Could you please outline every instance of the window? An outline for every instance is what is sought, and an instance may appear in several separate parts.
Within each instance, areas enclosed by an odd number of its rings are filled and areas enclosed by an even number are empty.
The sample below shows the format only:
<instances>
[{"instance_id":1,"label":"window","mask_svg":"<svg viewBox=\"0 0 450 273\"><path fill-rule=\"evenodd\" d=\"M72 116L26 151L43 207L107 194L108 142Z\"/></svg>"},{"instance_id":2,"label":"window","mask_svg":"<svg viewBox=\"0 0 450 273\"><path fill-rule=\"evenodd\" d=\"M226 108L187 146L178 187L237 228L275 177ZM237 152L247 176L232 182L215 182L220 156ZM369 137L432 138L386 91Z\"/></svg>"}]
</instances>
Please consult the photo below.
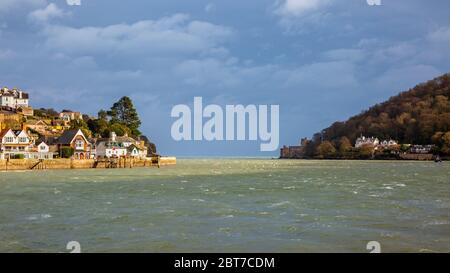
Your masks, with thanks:
<instances>
[{"instance_id":1,"label":"window","mask_svg":"<svg viewBox=\"0 0 450 273\"><path fill-rule=\"evenodd\" d=\"M43 145L42 145L39 147L41 151L47 150L45 149L47 148Z\"/></svg>"},{"instance_id":2,"label":"window","mask_svg":"<svg viewBox=\"0 0 450 273\"><path fill-rule=\"evenodd\" d=\"M84 141L82 140L77 140L75 144L76 149L84 149Z\"/></svg>"},{"instance_id":3,"label":"window","mask_svg":"<svg viewBox=\"0 0 450 273\"><path fill-rule=\"evenodd\" d=\"M13 143L14 142L14 138L12 137L6 137L5 140L7 143Z\"/></svg>"},{"instance_id":4,"label":"window","mask_svg":"<svg viewBox=\"0 0 450 273\"><path fill-rule=\"evenodd\" d=\"M28 142L28 138L26 137L20 137L19 140L20 143L27 143Z\"/></svg>"}]
</instances>

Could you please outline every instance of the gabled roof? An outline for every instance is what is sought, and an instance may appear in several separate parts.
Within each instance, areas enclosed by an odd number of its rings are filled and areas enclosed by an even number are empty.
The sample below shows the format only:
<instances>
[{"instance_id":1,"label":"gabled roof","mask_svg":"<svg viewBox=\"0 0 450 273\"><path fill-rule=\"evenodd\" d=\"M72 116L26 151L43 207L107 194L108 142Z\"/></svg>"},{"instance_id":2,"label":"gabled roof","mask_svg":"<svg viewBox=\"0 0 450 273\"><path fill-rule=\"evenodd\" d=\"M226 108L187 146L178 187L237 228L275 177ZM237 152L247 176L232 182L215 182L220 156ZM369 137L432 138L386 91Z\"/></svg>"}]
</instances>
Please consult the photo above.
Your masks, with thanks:
<instances>
[{"instance_id":1,"label":"gabled roof","mask_svg":"<svg viewBox=\"0 0 450 273\"><path fill-rule=\"evenodd\" d=\"M130 137L126 136L117 136L116 139L117 142L129 142L133 143L137 142L136 140Z\"/></svg>"},{"instance_id":2,"label":"gabled roof","mask_svg":"<svg viewBox=\"0 0 450 273\"><path fill-rule=\"evenodd\" d=\"M48 145L53 145L57 144L58 139L57 137L53 137L43 136L44 137L40 137L35 143L35 145L39 145L40 143L44 142Z\"/></svg>"},{"instance_id":3,"label":"gabled roof","mask_svg":"<svg viewBox=\"0 0 450 273\"><path fill-rule=\"evenodd\" d=\"M3 138L10 130L16 137L19 136L23 131L28 137L28 134L23 130L17 130L5 129L0 132L0 138Z\"/></svg>"},{"instance_id":4,"label":"gabled roof","mask_svg":"<svg viewBox=\"0 0 450 273\"><path fill-rule=\"evenodd\" d=\"M81 135L88 144L89 142L84 135L80 129L74 129L72 130L66 130L58 139L58 144L71 144L74 139L78 133L79 131L81 134Z\"/></svg>"},{"instance_id":5,"label":"gabled roof","mask_svg":"<svg viewBox=\"0 0 450 273\"><path fill-rule=\"evenodd\" d=\"M39 141L39 140L35 142L35 146L38 146L42 144L43 143L48 146L50 146L47 142L43 141Z\"/></svg>"},{"instance_id":6,"label":"gabled roof","mask_svg":"<svg viewBox=\"0 0 450 273\"><path fill-rule=\"evenodd\" d=\"M39 124L48 125L46 122L40 119L36 120L28 120L26 123L30 125L37 125Z\"/></svg>"},{"instance_id":7,"label":"gabled roof","mask_svg":"<svg viewBox=\"0 0 450 273\"><path fill-rule=\"evenodd\" d=\"M139 152L141 149L140 148L133 144L131 145L127 148L128 153L129 152L131 152L136 148Z\"/></svg>"},{"instance_id":8,"label":"gabled roof","mask_svg":"<svg viewBox=\"0 0 450 273\"><path fill-rule=\"evenodd\" d=\"M1 130L0 133L0 138L2 138L12 129L3 129L5 130Z\"/></svg>"}]
</instances>

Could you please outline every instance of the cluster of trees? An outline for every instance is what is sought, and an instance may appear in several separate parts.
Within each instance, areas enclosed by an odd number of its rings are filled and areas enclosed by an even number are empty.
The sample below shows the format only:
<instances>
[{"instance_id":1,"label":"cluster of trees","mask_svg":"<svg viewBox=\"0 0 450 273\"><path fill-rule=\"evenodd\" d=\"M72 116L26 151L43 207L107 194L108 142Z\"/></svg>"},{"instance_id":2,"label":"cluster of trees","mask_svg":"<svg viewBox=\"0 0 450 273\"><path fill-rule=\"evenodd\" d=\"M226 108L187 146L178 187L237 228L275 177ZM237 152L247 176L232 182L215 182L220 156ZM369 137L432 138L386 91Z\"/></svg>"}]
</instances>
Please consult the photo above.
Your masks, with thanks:
<instances>
[{"instance_id":1,"label":"cluster of trees","mask_svg":"<svg viewBox=\"0 0 450 273\"><path fill-rule=\"evenodd\" d=\"M55 110L52 108L47 109L45 108L41 108L39 109L35 109L34 112L34 116L47 119L54 119L58 117L59 115L59 113Z\"/></svg>"},{"instance_id":2,"label":"cluster of trees","mask_svg":"<svg viewBox=\"0 0 450 273\"><path fill-rule=\"evenodd\" d=\"M99 110L97 119L88 118L84 118L81 120L73 120L69 123L72 129L81 129L87 136L100 137L109 137L110 133L114 132L119 136L123 136L126 134L137 138L141 136L141 132L139 130L141 123L137 112L130 98L126 96L115 102L109 111Z\"/></svg>"},{"instance_id":3,"label":"cluster of trees","mask_svg":"<svg viewBox=\"0 0 450 273\"><path fill-rule=\"evenodd\" d=\"M119 136L128 135L136 139L139 139L144 141L146 145L152 153L156 153L156 145L150 142L147 137L142 135L139 129L141 122L138 114L133 104L132 100L129 97L125 96L118 101L114 103L110 110L100 110L96 119L83 116L83 120L71 120L70 125L71 129L81 129L85 135L92 137L101 137L105 138L110 136L111 132L115 132Z\"/></svg>"},{"instance_id":4,"label":"cluster of trees","mask_svg":"<svg viewBox=\"0 0 450 273\"><path fill-rule=\"evenodd\" d=\"M360 149L353 149L351 144L361 135L377 137L381 139L394 139L401 143L420 145L435 144L438 149L434 152L450 156L450 74L446 74L438 78L419 85L408 91L401 93L385 102L374 106L368 110L343 122L336 122L331 126L325 129L321 133L315 134L312 140L305 142L303 150L303 156L308 157L363 157L370 156L374 150L369 147L364 147ZM406 147L399 146L400 151Z\"/></svg>"},{"instance_id":5,"label":"cluster of trees","mask_svg":"<svg viewBox=\"0 0 450 273\"><path fill-rule=\"evenodd\" d=\"M314 140L305 140L303 143L302 151L299 157L308 158L331 159L368 159L372 157L374 151L374 147L369 145L358 148L354 148L350 140L344 136L339 139L334 141L322 140L318 139ZM387 149L382 152L387 153L395 152L394 149Z\"/></svg>"}]
</instances>

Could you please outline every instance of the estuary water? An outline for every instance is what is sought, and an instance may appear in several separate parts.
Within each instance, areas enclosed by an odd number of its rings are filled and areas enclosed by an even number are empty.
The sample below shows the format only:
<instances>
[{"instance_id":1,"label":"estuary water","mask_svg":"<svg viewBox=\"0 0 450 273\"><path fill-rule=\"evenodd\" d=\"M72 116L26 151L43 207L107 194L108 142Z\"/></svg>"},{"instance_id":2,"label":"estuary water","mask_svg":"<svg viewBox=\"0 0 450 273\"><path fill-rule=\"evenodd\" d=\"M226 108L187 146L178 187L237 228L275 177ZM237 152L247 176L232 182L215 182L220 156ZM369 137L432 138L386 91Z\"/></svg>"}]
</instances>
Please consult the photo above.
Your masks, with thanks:
<instances>
[{"instance_id":1,"label":"estuary water","mask_svg":"<svg viewBox=\"0 0 450 273\"><path fill-rule=\"evenodd\" d=\"M80 242L82 252L367 252L366 246L369 241L379 241L382 252L450 252L450 163L381 161L309 161L253 159L181 159L176 166L158 168L67 170L8 172L0 172L0 252L68 252L65 245L70 241Z\"/></svg>"}]
</instances>

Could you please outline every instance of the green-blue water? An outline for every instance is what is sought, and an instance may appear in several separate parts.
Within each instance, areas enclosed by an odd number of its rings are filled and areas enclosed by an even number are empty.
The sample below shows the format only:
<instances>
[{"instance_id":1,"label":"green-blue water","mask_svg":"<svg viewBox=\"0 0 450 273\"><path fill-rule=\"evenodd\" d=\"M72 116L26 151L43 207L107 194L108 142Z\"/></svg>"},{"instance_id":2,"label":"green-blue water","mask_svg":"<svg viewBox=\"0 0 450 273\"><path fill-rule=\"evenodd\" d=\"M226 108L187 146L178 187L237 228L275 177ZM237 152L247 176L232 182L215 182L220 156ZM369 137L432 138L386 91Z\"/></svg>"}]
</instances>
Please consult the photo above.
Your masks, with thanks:
<instances>
[{"instance_id":1,"label":"green-blue water","mask_svg":"<svg viewBox=\"0 0 450 273\"><path fill-rule=\"evenodd\" d=\"M450 164L425 162L323 161L290 161L251 159L186 159L171 167L98 170L68 170L0 173L0 252L68 252L65 248L68 241L79 241L83 252L367 252L366 245L369 241L379 241L383 252L414 252L427 251L450 252Z\"/></svg>"}]
</instances>

